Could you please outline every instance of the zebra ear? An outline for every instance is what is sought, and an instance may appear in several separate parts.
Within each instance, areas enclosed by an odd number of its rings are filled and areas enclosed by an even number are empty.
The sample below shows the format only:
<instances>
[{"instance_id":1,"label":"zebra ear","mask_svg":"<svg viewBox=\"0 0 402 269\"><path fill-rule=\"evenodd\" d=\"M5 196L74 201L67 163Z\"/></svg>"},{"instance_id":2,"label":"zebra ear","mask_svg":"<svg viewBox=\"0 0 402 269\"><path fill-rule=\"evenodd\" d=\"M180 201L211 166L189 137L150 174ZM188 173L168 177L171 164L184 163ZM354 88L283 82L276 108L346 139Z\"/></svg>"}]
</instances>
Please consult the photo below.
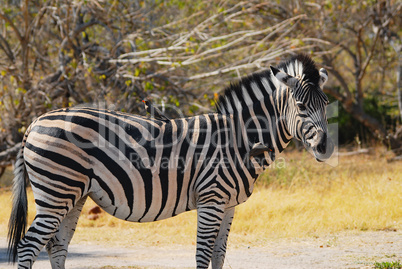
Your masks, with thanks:
<instances>
[{"instance_id":1,"label":"zebra ear","mask_svg":"<svg viewBox=\"0 0 402 269\"><path fill-rule=\"evenodd\" d=\"M290 88L294 88L296 85L298 81L298 79L276 68L272 66L270 66L272 73L279 81L285 85Z\"/></svg>"},{"instance_id":2,"label":"zebra ear","mask_svg":"<svg viewBox=\"0 0 402 269\"><path fill-rule=\"evenodd\" d=\"M328 80L328 72L323 68L322 67L319 71L320 77L319 84L320 88L322 88Z\"/></svg>"}]
</instances>

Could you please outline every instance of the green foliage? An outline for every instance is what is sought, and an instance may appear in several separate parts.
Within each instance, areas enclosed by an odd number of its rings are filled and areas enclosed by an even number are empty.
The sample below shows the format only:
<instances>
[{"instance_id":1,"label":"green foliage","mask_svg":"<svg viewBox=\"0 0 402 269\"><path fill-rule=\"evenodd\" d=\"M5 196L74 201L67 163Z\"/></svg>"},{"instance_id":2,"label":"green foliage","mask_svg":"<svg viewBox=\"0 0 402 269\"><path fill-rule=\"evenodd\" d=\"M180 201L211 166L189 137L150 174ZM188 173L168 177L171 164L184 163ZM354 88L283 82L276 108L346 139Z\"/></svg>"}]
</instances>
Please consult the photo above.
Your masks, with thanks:
<instances>
[{"instance_id":1,"label":"green foliage","mask_svg":"<svg viewBox=\"0 0 402 269\"><path fill-rule=\"evenodd\" d=\"M398 261L393 261L395 262L375 262L374 264L374 268L377 269L400 269L402 268L402 264Z\"/></svg>"},{"instance_id":2,"label":"green foliage","mask_svg":"<svg viewBox=\"0 0 402 269\"><path fill-rule=\"evenodd\" d=\"M354 118L354 116L346 111L340 103L338 106L338 113L336 117L329 119L329 123L337 123L340 131L338 134L339 144L344 145L353 145L357 135L365 147L368 146L373 143L371 142L376 140L375 134L361 122ZM367 115L379 120L386 129L393 130L397 124L398 118L398 114L395 115L395 111L398 111L397 103L390 103L387 96L379 95L368 95L363 101L363 108ZM330 103L336 102L336 99L330 96Z\"/></svg>"}]
</instances>

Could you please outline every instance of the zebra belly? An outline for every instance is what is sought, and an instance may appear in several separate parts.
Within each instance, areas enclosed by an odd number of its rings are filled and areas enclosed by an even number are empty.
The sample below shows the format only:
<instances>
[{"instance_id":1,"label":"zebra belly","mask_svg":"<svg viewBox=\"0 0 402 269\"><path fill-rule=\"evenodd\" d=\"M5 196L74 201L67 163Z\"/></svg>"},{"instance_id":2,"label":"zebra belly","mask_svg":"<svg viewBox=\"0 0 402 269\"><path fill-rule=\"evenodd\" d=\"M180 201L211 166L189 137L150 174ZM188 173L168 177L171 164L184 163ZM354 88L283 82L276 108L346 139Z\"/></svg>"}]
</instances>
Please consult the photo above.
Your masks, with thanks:
<instances>
[{"instance_id":1,"label":"zebra belly","mask_svg":"<svg viewBox=\"0 0 402 269\"><path fill-rule=\"evenodd\" d=\"M100 206L103 210L117 218L128 221L133 222L151 222L164 219L169 218L189 210L193 210L195 208L193 206L187 207L187 200L178 203L177 207L166 204L166 206L162 208L161 203L158 203L158 199L154 199L151 204L148 210L146 208L144 203L135 204L131 207L129 206L125 197L117 197L112 201L109 195L106 191L102 189L96 181L93 180L92 187L99 187L96 192L95 190L91 191L90 196L93 201Z\"/></svg>"},{"instance_id":2,"label":"zebra belly","mask_svg":"<svg viewBox=\"0 0 402 269\"><path fill-rule=\"evenodd\" d=\"M140 159L141 161L134 161L123 158L113 151L108 151L107 156L113 156L112 160L116 160L116 165L107 167L103 162L95 161L92 162L93 172L94 177L91 178L90 196L97 203L107 212L116 217L122 219L135 222L149 222L157 220L165 219L195 208L194 195L189 185L190 177L190 173L183 170L190 171L187 166L179 166L174 158L168 158L169 163L168 168L161 164L161 151L157 149L155 161L149 161L148 153L135 155L135 160Z\"/></svg>"}]
</instances>

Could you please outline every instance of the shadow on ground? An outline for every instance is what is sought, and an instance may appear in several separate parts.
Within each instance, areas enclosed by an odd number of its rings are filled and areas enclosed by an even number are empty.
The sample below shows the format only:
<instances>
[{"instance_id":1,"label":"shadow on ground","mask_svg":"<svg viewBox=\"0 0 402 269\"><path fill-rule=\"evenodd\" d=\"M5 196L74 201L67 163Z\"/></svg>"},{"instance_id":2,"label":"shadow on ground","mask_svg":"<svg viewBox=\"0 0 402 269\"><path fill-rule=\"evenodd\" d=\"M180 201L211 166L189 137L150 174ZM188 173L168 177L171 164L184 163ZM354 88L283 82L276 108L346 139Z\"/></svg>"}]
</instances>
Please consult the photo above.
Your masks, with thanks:
<instances>
[{"instance_id":1,"label":"shadow on ground","mask_svg":"<svg viewBox=\"0 0 402 269\"><path fill-rule=\"evenodd\" d=\"M69 251L68 256L68 260L76 259L80 259L91 258L99 257L100 253L96 252L90 253L78 253L73 251ZM7 248L0 248L0 269L2 268L1 265L4 264L8 264L8 260L9 257ZM47 252L43 249L37 259L37 261L48 261L49 259Z\"/></svg>"}]
</instances>

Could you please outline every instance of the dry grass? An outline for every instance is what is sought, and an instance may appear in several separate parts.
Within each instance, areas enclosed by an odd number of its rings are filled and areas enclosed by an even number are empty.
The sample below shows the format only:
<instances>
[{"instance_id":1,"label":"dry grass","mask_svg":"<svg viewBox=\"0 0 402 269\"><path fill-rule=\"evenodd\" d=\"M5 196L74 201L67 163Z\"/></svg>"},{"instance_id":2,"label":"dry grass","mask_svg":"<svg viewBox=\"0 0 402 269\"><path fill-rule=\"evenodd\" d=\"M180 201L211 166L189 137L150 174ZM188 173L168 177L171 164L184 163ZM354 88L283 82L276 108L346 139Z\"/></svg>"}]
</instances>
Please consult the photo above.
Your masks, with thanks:
<instances>
[{"instance_id":1,"label":"dry grass","mask_svg":"<svg viewBox=\"0 0 402 269\"><path fill-rule=\"evenodd\" d=\"M250 200L237 207L230 238L231 244L240 245L244 244L263 245L274 238L319 236L346 230L353 231L402 229L402 166L400 162L388 163L379 151L372 154L340 158L338 167L333 167L318 163L307 153L291 153L282 156L281 164L269 169L260 179ZM73 242L99 242L126 246L142 244L148 245L195 244L196 222L196 212L189 212L164 221L143 224L124 222L104 213L95 221L87 219L87 211L95 204L89 200L85 206ZM10 211L10 190L2 190L0 194L0 203L5 206L0 212L0 236L5 236L7 221ZM30 205L29 218L31 222L34 214L32 195L30 191Z\"/></svg>"}]
</instances>

